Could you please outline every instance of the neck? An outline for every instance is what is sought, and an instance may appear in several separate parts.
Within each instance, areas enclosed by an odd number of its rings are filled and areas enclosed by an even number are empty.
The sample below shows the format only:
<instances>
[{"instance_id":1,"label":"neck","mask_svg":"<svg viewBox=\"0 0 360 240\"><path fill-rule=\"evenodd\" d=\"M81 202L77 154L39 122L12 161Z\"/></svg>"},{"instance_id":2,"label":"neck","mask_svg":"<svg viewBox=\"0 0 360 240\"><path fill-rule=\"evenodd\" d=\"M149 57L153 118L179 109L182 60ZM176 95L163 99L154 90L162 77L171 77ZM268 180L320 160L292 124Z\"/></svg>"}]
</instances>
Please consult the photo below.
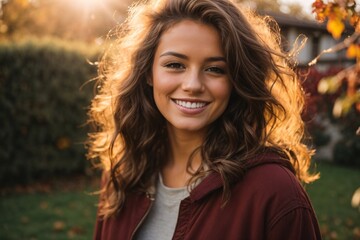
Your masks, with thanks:
<instances>
[{"instance_id":1,"label":"neck","mask_svg":"<svg viewBox=\"0 0 360 240\"><path fill-rule=\"evenodd\" d=\"M191 174L197 170L201 163L201 155L199 151L193 153L197 148L201 146L203 139L204 134L174 130L175 129L168 129L168 133L170 142L170 147L171 149L169 158L165 164L162 169L163 180L165 185L169 187L179 187L186 186L187 182L191 178ZM188 168L190 157L192 155L191 164L189 168Z\"/></svg>"}]
</instances>

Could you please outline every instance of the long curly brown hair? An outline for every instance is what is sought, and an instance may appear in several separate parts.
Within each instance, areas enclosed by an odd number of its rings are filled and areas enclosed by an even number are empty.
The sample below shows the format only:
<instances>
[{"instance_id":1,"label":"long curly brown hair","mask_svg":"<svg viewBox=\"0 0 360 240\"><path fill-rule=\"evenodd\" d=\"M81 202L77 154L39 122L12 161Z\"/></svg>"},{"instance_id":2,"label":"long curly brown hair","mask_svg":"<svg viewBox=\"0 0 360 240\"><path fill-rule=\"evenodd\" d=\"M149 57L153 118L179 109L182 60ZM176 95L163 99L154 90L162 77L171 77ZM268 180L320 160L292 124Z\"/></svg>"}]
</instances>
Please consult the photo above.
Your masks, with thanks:
<instances>
[{"instance_id":1,"label":"long curly brown hair","mask_svg":"<svg viewBox=\"0 0 360 240\"><path fill-rule=\"evenodd\" d=\"M196 151L200 151L202 158L202 165L192 176L191 182L196 181L210 171L220 172L224 182L224 197L229 198L230 184L245 175L247 161L258 154L270 149L279 153L291 162L299 179L304 182L311 182L318 177L308 173L312 151L303 143L304 135L304 124L301 118L304 100L304 95L296 75L289 64L291 58L281 51L279 30L270 18L257 16L249 11L243 11L235 4L228 0L151 0L138 3L130 8L129 17L119 28L117 39L102 61L99 90L91 105L90 120L97 125L99 131L90 134L89 145L89 159L97 158L101 160L101 167L109 174L103 191L104 196L100 209L100 214L106 217L114 214L122 208L127 193L134 191L144 191L152 185L150 180L158 173L169 152L168 138L166 128L166 121L155 105L152 89L146 82L150 79L154 55L162 33L184 19L188 19L212 26L218 31L227 63L233 88L229 103L223 115L210 126L204 142Z\"/></svg>"}]
</instances>

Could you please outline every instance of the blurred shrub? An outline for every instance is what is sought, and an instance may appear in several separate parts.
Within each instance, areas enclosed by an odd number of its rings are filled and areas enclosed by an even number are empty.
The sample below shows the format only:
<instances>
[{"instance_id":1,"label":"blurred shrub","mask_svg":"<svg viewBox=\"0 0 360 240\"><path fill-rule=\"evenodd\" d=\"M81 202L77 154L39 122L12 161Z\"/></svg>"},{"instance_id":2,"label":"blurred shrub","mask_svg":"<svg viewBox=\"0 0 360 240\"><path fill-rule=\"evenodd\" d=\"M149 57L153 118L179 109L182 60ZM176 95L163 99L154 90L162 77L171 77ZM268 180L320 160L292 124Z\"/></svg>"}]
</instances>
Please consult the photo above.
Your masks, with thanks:
<instances>
[{"instance_id":1,"label":"blurred shrub","mask_svg":"<svg viewBox=\"0 0 360 240\"><path fill-rule=\"evenodd\" d=\"M326 146L331 140L331 136L325 131L326 127L324 124L323 118L328 118L332 123L334 120L331 112L332 110L332 106L335 100L338 95L338 93L330 95L329 94L323 95L318 92L318 85L321 79L327 76L335 74L341 70L341 68L337 68L331 67L327 71L319 72L315 67L311 67L311 68L303 70L299 70L301 76L304 76L303 87L307 95L305 111L304 110L303 118L306 124L307 131L308 131L312 139L312 143L317 147Z\"/></svg>"},{"instance_id":2,"label":"blurred shrub","mask_svg":"<svg viewBox=\"0 0 360 240\"><path fill-rule=\"evenodd\" d=\"M96 48L79 43L71 43L53 39L41 40L34 39L20 42L4 42L0 43L0 184L24 183L41 178L48 178L54 176L72 174L76 172L84 172L88 164L85 158L84 142L87 130L85 126L87 110L93 90L92 84L85 84L96 76L96 67L87 62L97 60L99 52Z\"/></svg>"},{"instance_id":3,"label":"blurred shrub","mask_svg":"<svg viewBox=\"0 0 360 240\"><path fill-rule=\"evenodd\" d=\"M340 118L337 123L341 126L342 139L337 142L333 150L334 157L334 161L339 164L354 167L360 167L360 136L355 134L359 126L360 120L360 113L352 109L344 118Z\"/></svg>"},{"instance_id":4,"label":"blurred shrub","mask_svg":"<svg viewBox=\"0 0 360 240\"><path fill-rule=\"evenodd\" d=\"M331 76L342 70L341 68L330 67L327 71L319 72L315 67L309 69L306 75L305 74L306 79L303 83L304 90L308 94L305 112L303 116L306 123L307 130L311 136L313 144L317 147L325 146L331 141L331 137L328 133L326 124L324 126L325 119L328 119L331 124L338 126L342 135L339 141L335 145L334 149L332 149L334 162L341 165L356 167L360 167L360 136L355 135L358 127L359 127L360 115L358 111L356 111L354 105L348 114L340 118L335 118L332 113L332 108L336 99L341 95L341 88L335 94L321 94L317 91L320 80L327 76Z\"/></svg>"}]
</instances>

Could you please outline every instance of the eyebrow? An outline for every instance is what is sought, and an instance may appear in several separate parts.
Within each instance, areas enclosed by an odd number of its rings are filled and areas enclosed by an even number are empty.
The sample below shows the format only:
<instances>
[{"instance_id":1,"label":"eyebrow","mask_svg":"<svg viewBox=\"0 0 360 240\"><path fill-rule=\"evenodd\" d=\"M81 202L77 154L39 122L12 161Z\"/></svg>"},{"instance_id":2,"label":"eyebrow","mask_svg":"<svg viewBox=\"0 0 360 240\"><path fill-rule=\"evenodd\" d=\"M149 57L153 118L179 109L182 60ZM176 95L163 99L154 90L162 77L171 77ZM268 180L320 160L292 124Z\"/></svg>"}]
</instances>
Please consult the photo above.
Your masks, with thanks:
<instances>
[{"instance_id":1,"label":"eyebrow","mask_svg":"<svg viewBox=\"0 0 360 240\"><path fill-rule=\"evenodd\" d=\"M167 51L169 52L166 52L160 55L160 57L167 56L175 56L175 57L187 60L189 59L186 55L179 53L171 51ZM224 57L220 56L213 56L215 57L210 57L205 60L207 62L211 62L222 61L226 63L226 59Z\"/></svg>"}]
</instances>

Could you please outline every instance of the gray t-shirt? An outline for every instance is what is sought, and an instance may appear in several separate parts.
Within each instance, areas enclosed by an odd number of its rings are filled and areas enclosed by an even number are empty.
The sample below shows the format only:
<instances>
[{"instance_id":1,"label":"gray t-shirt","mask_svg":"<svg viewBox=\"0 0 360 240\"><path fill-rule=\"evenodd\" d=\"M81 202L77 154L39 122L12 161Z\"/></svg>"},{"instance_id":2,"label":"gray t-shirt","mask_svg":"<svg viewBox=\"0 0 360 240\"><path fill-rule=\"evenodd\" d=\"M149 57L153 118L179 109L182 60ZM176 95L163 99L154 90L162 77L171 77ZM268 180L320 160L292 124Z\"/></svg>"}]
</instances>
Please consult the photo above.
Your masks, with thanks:
<instances>
[{"instance_id":1,"label":"gray t-shirt","mask_svg":"<svg viewBox=\"0 0 360 240\"><path fill-rule=\"evenodd\" d=\"M140 228L136 236L136 240L165 240L172 239L176 225L178 217L180 202L185 198L189 196L188 187L172 188L166 187L163 183L161 175L157 184L157 190L153 206L144 222Z\"/></svg>"}]
</instances>

